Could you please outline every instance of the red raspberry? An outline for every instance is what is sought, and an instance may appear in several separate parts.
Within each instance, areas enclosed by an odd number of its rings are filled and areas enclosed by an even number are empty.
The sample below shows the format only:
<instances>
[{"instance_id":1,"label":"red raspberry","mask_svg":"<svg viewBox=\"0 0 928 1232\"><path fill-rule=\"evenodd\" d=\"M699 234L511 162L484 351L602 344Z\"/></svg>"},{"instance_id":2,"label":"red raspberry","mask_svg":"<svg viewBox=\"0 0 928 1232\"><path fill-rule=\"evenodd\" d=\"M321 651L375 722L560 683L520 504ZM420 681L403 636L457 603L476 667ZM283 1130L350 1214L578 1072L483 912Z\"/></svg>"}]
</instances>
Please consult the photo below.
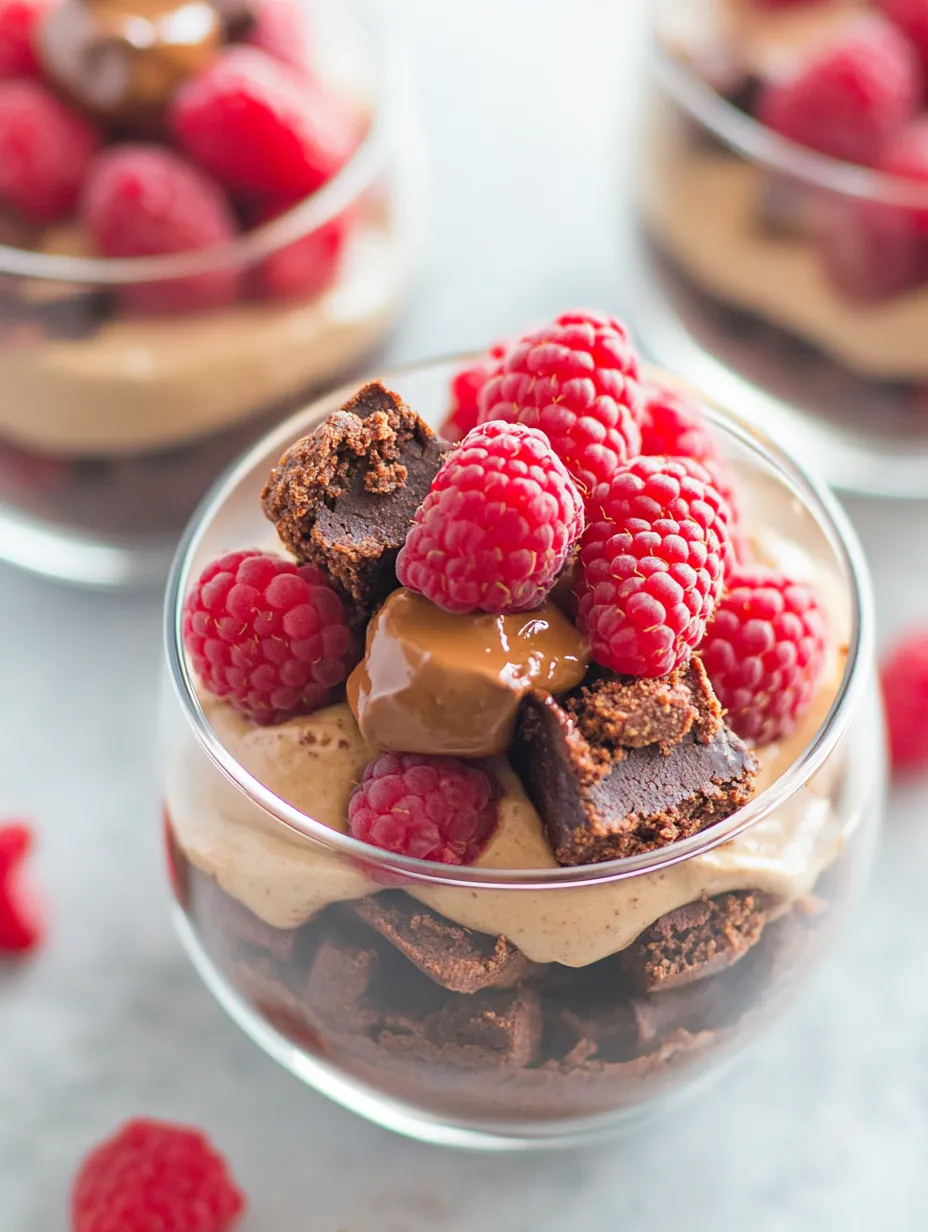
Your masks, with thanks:
<instances>
[{"instance_id":1,"label":"red raspberry","mask_svg":"<svg viewBox=\"0 0 928 1232\"><path fill-rule=\"evenodd\" d=\"M236 226L222 191L196 168L170 150L156 145L126 144L107 149L93 165L82 200L82 219L99 252L106 257L118 258L174 254L208 248L234 239ZM126 286L121 293L128 307L140 312L167 313L217 308L233 302L238 296L239 271L231 266L193 276Z\"/></svg>"},{"instance_id":2,"label":"red raspberry","mask_svg":"<svg viewBox=\"0 0 928 1232\"><path fill-rule=\"evenodd\" d=\"M875 165L886 142L915 113L920 97L920 71L914 51L897 29L881 17L867 15L841 36L813 49L790 77L766 84L757 103L760 121L793 141L847 162Z\"/></svg>"},{"instance_id":3,"label":"red raspberry","mask_svg":"<svg viewBox=\"0 0 928 1232\"><path fill-rule=\"evenodd\" d=\"M699 650L716 695L727 712L727 721L737 734L761 747L790 735L811 702L823 671L827 640L825 612L811 587L760 565L734 571Z\"/></svg>"},{"instance_id":4,"label":"red raspberry","mask_svg":"<svg viewBox=\"0 0 928 1232\"><path fill-rule=\"evenodd\" d=\"M211 694L225 699L261 724L279 722L294 715L310 712L332 701L334 688L345 680L353 664L353 644L341 600L320 571L309 565L298 566L282 557L255 551L232 552L207 566L186 599L183 626L184 645L197 674Z\"/></svg>"},{"instance_id":5,"label":"red raspberry","mask_svg":"<svg viewBox=\"0 0 928 1232\"><path fill-rule=\"evenodd\" d=\"M904 216L923 234L928 231L928 116L921 115L901 130L889 144L879 164L879 169L888 174L904 179L922 187L921 197L927 203L923 208L905 209Z\"/></svg>"},{"instance_id":6,"label":"red raspberry","mask_svg":"<svg viewBox=\"0 0 928 1232\"><path fill-rule=\"evenodd\" d=\"M599 482L608 482L616 468L640 451L639 413L640 409L639 361L624 326L613 318L591 312L567 312L546 327L521 339L509 352L499 372L489 379L479 394L480 422L498 419L521 423L544 431L585 497Z\"/></svg>"},{"instance_id":7,"label":"red raspberry","mask_svg":"<svg viewBox=\"0 0 928 1232\"><path fill-rule=\"evenodd\" d=\"M499 787L485 770L452 757L385 752L368 765L348 804L349 831L356 839L395 853L446 864L460 865L473 863L497 826Z\"/></svg>"},{"instance_id":8,"label":"red raspberry","mask_svg":"<svg viewBox=\"0 0 928 1232\"><path fill-rule=\"evenodd\" d=\"M202 74L184 85L176 94L171 114L174 129L187 152L228 189L254 199L290 205L312 193L333 176L348 159L356 143L356 126L351 112L310 78L302 78L257 48L233 47L220 54Z\"/></svg>"},{"instance_id":9,"label":"red raspberry","mask_svg":"<svg viewBox=\"0 0 928 1232\"><path fill-rule=\"evenodd\" d=\"M882 666L881 677L893 771L908 772L921 769L928 765L928 633L919 631L905 637L894 647Z\"/></svg>"},{"instance_id":10,"label":"red raspberry","mask_svg":"<svg viewBox=\"0 0 928 1232\"><path fill-rule=\"evenodd\" d=\"M641 421L642 446L641 453L648 456L688 457L702 464L709 473L716 488L727 504L734 518L736 507L733 473L704 416L696 399L680 389L655 383L644 386L644 403Z\"/></svg>"},{"instance_id":11,"label":"red raspberry","mask_svg":"<svg viewBox=\"0 0 928 1232\"><path fill-rule=\"evenodd\" d=\"M913 43L924 65L928 67L928 0L877 0L878 6L884 13Z\"/></svg>"},{"instance_id":12,"label":"red raspberry","mask_svg":"<svg viewBox=\"0 0 928 1232\"><path fill-rule=\"evenodd\" d=\"M23 77L38 77L41 71L36 49L36 36L42 19L56 0L0 0L0 79Z\"/></svg>"},{"instance_id":13,"label":"red raspberry","mask_svg":"<svg viewBox=\"0 0 928 1232\"><path fill-rule=\"evenodd\" d=\"M278 61L303 74L308 72L310 60L306 34L306 18L300 7L291 0L261 0L254 10L254 20L246 39L247 43L263 51Z\"/></svg>"},{"instance_id":14,"label":"red raspberry","mask_svg":"<svg viewBox=\"0 0 928 1232\"><path fill-rule=\"evenodd\" d=\"M553 586L571 547L583 530L582 502L569 474L542 433L520 425L494 422L475 427L443 464L416 516L397 561L397 575L401 583L448 611L510 613L537 608Z\"/></svg>"},{"instance_id":15,"label":"red raspberry","mask_svg":"<svg viewBox=\"0 0 928 1232\"><path fill-rule=\"evenodd\" d=\"M351 228L351 215L346 211L308 234L269 255L260 262L254 271L252 279L255 294L262 298L281 300L309 299L321 294L334 284ZM280 212L272 210L260 218L258 222L268 222Z\"/></svg>"},{"instance_id":16,"label":"red raspberry","mask_svg":"<svg viewBox=\"0 0 928 1232\"><path fill-rule=\"evenodd\" d=\"M100 145L99 134L88 121L67 107L39 82L26 80L0 81L0 201L17 209L31 222L40 225L52 223L73 211L90 164Z\"/></svg>"},{"instance_id":17,"label":"red raspberry","mask_svg":"<svg viewBox=\"0 0 928 1232\"><path fill-rule=\"evenodd\" d=\"M827 273L835 285L848 299L865 304L878 302L919 286L928 276L928 242L919 232L908 211L882 202L834 198L824 203L818 229L818 245Z\"/></svg>"},{"instance_id":18,"label":"red raspberry","mask_svg":"<svg viewBox=\"0 0 928 1232\"><path fill-rule=\"evenodd\" d=\"M41 941L43 930L40 914L37 904L22 876L22 865L32 849L34 841L32 830L27 824L19 822L0 823L0 955L26 952L36 947Z\"/></svg>"},{"instance_id":19,"label":"red raspberry","mask_svg":"<svg viewBox=\"0 0 928 1232\"><path fill-rule=\"evenodd\" d=\"M227 1162L200 1131L153 1120L137 1119L126 1123L117 1133L96 1147L84 1160L71 1192L71 1232L231 1232L245 1207L245 1199L229 1172Z\"/></svg>"},{"instance_id":20,"label":"red raspberry","mask_svg":"<svg viewBox=\"0 0 928 1232\"><path fill-rule=\"evenodd\" d=\"M450 385L451 407L440 431L441 436L447 440L458 442L479 423L479 411L478 396L490 377L498 371L508 348L506 343L496 342L484 353L459 369L452 378Z\"/></svg>"},{"instance_id":21,"label":"red raspberry","mask_svg":"<svg viewBox=\"0 0 928 1232\"><path fill-rule=\"evenodd\" d=\"M722 589L726 557L730 549L729 510L702 465L687 458L639 457L618 471L609 484L598 485L587 505L589 523L582 542L577 590L579 627L590 636L593 658L603 666L631 676L658 677L675 669L701 641Z\"/></svg>"}]
</instances>

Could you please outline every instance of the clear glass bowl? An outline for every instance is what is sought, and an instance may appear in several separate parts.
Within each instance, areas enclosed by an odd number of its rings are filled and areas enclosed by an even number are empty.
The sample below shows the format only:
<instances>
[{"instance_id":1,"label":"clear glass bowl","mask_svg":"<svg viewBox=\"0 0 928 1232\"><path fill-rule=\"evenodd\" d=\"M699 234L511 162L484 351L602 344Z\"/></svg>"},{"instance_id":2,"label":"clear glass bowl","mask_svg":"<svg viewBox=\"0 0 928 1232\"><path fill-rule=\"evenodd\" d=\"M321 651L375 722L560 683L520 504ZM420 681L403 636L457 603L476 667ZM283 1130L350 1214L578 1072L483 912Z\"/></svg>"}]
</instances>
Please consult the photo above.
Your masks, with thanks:
<instances>
[{"instance_id":1,"label":"clear glass bowl","mask_svg":"<svg viewBox=\"0 0 928 1232\"><path fill-rule=\"evenodd\" d=\"M210 483L260 434L305 402L307 395L368 361L397 318L409 282L421 197L417 131L392 30L373 6L360 1L316 0L309 10L317 68L369 118L365 135L356 152L332 180L288 212L226 245L179 256L102 260L74 254L79 241L73 228L55 227L43 237L46 252L0 245L0 559L63 581L111 587L163 581L180 532ZM233 272L249 279L266 259L296 262L321 250L319 289L244 302L220 310L148 317L124 308L119 291L130 284L135 299L158 283L213 271Z\"/></svg>"},{"instance_id":2,"label":"clear glass bowl","mask_svg":"<svg viewBox=\"0 0 928 1232\"><path fill-rule=\"evenodd\" d=\"M432 1142L475 1148L514 1149L586 1141L606 1133L714 1072L773 1018L823 954L869 863L883 803L883 738L876 687L867 574L852 532L829 493L762 435L728 411L708 410L738 473L746 523L788 568L815 576L827 595L837 649L830 674L802 733L769 758L765 788L742 810L699 835L641 856L585 867L557 868L538 829L549 867L517 868L495 839L474 867L447 867L392 855L344 834L346 799L367 758L347 707L273 728L258 729L220 703L200 702L183 655L180 626L184 596L207 561L236 546L272 546L276 537L260 511L259 493L269 470L288 446L354 392L342 389L300 412L255 446L214 489L185 534L169 583L164 734L168 763L165 796L166 840L181 936L199 972L225 1009L261 1047L309 1085L381 1125ZM687 904L708 911L728 895L750 911L760 902L777 905L755 942L735 965L679 988L643 993L634 969L655 920ZM386 382L434 425L443 417L452 362L392 373ZM514 825L528 804L510 774Z\"/></svg>"},{"instance_id":3,"label":"clear glass bowl","mask_svg":"<svg viewBox=\"0 0 928 1232\"><path fill-rule=\"evenodd\" d=\"M901 220L905 207L928 209L928 190L797 147L761 124L737 104L752 84L727 82L711 22L695 18L690 0L660 0L652 10L656 15L635 180L639 262L635 322L646 350L718 400L733 405L782 439L795 455L809 458L832 485L861 493L898 498L928 496L928 277L924 245ZM787 24L812 20L811 5L800 11L770 7L761 17L784 39Z\"/></svg>"}]
</instances>

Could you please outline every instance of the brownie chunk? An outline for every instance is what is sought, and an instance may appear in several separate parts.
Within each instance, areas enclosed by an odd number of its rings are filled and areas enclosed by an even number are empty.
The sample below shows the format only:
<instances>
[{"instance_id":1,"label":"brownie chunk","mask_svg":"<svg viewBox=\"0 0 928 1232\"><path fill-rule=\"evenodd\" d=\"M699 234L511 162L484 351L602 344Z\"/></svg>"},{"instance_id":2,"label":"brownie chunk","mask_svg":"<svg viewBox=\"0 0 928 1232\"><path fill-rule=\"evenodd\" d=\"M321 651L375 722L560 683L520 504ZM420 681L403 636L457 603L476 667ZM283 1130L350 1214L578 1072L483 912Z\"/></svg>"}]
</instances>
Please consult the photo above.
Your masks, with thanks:
<instances>
[{"instance_id":1,"label":"brownie chunk","mask_svg":"<svg viewBox=\"0 0 928 1232\"><path fill-rule=\"evenodd\" d=\"M536 1058L542 1038L542 1011L540 999L534 989L523 987L511 989L489 989L468 998L454 997L444 1007L404 1032L395 1029L382 1032L378 1040L380 1046L395 1056L413 1056L423 1061L455 1069L518 1068L529 1064Z\"/></svg>"},{"instance_id":2,"label":"brownie chunk","mask_svg":"<svg viewBox=\"0 0 928 1232\"><path fill-rule=\"evenodd\" d=\"M358 900L353 906L354 911L424 973L442 987L458 993L473 994L485 988L507 988L543 968L528 959L506 939L468 930L448 920L420 904L401 891L390 891Z\"/></svg>"},{"instance_id":3,"label":"brownie chunk","mask_svg":"<svg viewBox=\"0 0 928 1232\"><path fill-rule=\"evenodd\" d=\"M561 704L549 695L533 694L524 702L509 757L542 819L558 863L569 865L601 862L654 849L686 837L731 814L750 799L757 767L756 757L718 718L717 704L698 667L693 667L700 685L682 700L678 680L669 690L679 730L690 722L690 730L667 749L671 723L660 706L649 719L649 701L631 709L632 717L603 719L597 694L592 705L580 690ZM639 740L646 728L659 742L613 748L611 739L630 724L633 739ZM643 680L629 687L646 699L654 697L654 682ZM688 714L691 702L699 712L694 719Z\"/></svg>"},{"instance_id":4,"label":"brownie chunk","mask_svg":"<svg viewBox=\"0 0 928 1232\"><path fill-rule=\"evenodd\" d=\"M663 916L641 934L621 955L623 969L638 988L651 992L678 988L722 971L742 958L759 940L765 926L775 912L779 900L763 892L747 890L733 892L694 901Z\"/></svg>"},{"instance_id":5,"label":"brownie chunk","mask_svg":"<svg viewBox=\"0 0 928 1232\"><path fill-rule=\"evenodd\" d=\"M426 495L449 447L401 399L378 382L371 382L309 435L291 445L271 474L261 498L266 516L276 525L280 538L301 562L310 562L324 571L343 596L354 624L363 624L397 584L395 562L416 510Z\"/></svg>"}]
</instances>

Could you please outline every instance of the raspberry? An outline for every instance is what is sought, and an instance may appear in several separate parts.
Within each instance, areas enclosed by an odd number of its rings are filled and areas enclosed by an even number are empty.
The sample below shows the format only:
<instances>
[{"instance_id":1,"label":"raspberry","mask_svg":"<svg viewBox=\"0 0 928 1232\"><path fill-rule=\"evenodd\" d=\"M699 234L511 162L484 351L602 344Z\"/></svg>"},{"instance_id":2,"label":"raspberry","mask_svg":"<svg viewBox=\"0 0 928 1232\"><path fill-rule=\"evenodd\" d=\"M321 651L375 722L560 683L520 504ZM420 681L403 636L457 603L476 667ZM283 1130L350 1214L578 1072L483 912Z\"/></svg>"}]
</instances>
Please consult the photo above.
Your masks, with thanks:
<instances>
[{"instance_id":1,"label":"raspberry","mask_svg":"<svg viewBox=\"0 0 928 1232\"><path fill-rule=\"evenodd\" d=\"M923 199L928 203L928 116L923 115L913 121L898 133L885 150L878 169L923 187ZM904 209L903 214L921 234L928 232L928 204L924 208Z\"/></svg>"},{"instance_id":2,"label":"raspberry","mask_svg":"<svg viewBox=\"0 0 928 1232\"><path fill-rule=\"evenodd\" d=\"M356 126L349 110L309 78L302 78L257 48L235 46L220 54L201 75L185 84L176 94L172 110L172 126L188 153L229 190L257 200L267 200L282 206L297 203L331 178L348 159L356 143Z\"/></svg>"},{"instance_id":3,"label":"raspberry","mask_svg":"<svg viewBox=\"0 0 928 1232\"><path fill-rule=\"evenodd\" d=\"M789 735L809 706L821 677L826 653L826 615L811 587L765 567L754 566L736 570L732 575L699 652L720 703L727 711L727 723L742 737L762 747Z\"/></svg>"},{"instance_id":4,"label":"raspberry","mask_svg":"<svg viewBox=\"0 0 928 1232\"><path fill-rule=\"evenodd\" d=\"M484 353L459 369L452 378L450 385L451 407L440 431L441 436L450 441L458 442L479 423L478 395L489 378L497 372L507 350L507 343L496 342Z\"/></svg>"},{"instance_id":5,"label":"raspberry","mask_svg":"<svg viewBox=\"0 0 928 1232\"><path fill-rule=\"evenodd\" d=\"M351 216L347 211L297 240L270 254L259 263L252 276L254 291L259 297L277 300L307 299L321 294L333 285L351 228ZM278 211L272 210L258 220L266 223L277 215Z\"/></svg>"},{"instance_id":6,"label":"raspberry","mask_svg":"<svg viewBox=\"0 0 928 1232\"><path fill-rule=\"evenodd\" d=\"M56 0L0 0L0 79L24 77L36 77L40 75L40 65L36 50L36 37L41 21Z\"/></svg>"},{"instance_id":7,"label":"raspberry","mask_svg":"<svg viewBox=\"0 0 928 1232\"><path fill-rule=\"evenodd\" d=\"M507 355L499 372L489 379L479 394L480 422L501 419L537 428L546 433L556 454L562 459L584 496L611 477L615 469L640 451L638 419L640 411L639 361L624 326L611 317L589 312L567 312L546 327L521 339Z\"/></svg>"},{"instance_id":8,"label":"raspberry","mask_svg":"<svg viewBox=\"0 0 928 1232\"><path fill-rule=\"evenodd\" d=\"M642 454L676 457L688 457L702 464L709 473L715 487L727 504L734 518L736 507L733 474L696 400L682 390L655 383L644 386L644 403L641 420Z\"/></svg>"},{"instance_id":9,"label":"raspberry","mask_svg":"<svg viewBox=\"0 0 928 1232\"><path fill-rule=\"evenodd\" d=\"M21 212L29 221L39 225L52 223L73 211L90 164L100 144L99 134L88 121L67 107L39 82L27 80L0 81L0 200Z\"/></svg>"},{"instance_id":10,"label":"raspberry","mask_svg":"<svg viewBox=\"0 0 928 1232\"><path fill-rule=\"evenodd\" d=\"M356 839L395 853L446 864L461 865L471 863L487 843L497 824L498 786L485 770L451 757L385 752L368 765L348 804L349 831Z\"/></svg>"},{"instance_id":11,"label":"raspberry","mask_svg":"<svg viewBox=\"0 0 928 1232\"><path fill-rule=\"evenodd\" d=\"M153 145L126 144L107 149L93 165L82 200L82 219L101 255L118 258L172 254L198 250L230 241L237 232L231 211L220 189L196 168L168 149ZM235 268L227 267L193 276L126 286L121 293L128 307L140 312L167 313L218 308L237 299L239 275Z\"/></svg>"},{"instance_id":12,"label":"raspberry","mask_svg":"<svg viewBox=\"0 0 928 1232\"><path fill-rule=\"evenodd\" d=\"M332 701L334 688L345 680L352 665L353 641L347 625L341 600L320 571L309 565L300 566L275 555L253 551L230 553L206 566L185 602L183 629L184 644L194 668L206 688L262 724L278 722L294 715L310 712Z\"/></svg>"},{"instance_id":13,"label":"raspberry","mask_svg":"<svg viewBox=\"0 0 928 1232\"><path fill-rule=\"evenodd\" d=\"M730 550L729 510L702 465L687 458L640 457L619 470L610 483L597 486L588 504L589 524L582 540L580 577L577 584L578 626L590 636L593 658L603 666L631 676L658 677L675 669L701 641L722 589L726 556Z\"/></svg>"},{"instance_id":14,"label":"raspberry","mask_svg":"<svg viewBox=\"0 0 928 1232\"><path fill-rule=\"evenodd\" d=\"M928 0L877 0L878 5L889 20L893 22L909 39L915 47L924 65L928 67Z\"/></svg>"},{"instance_id":15,"label":"raspberry","mask_svg":"<svg viewBox=\"0 0 928 1232\"><path fill-rule=\"evenodd\" d=\"M27 824L19 822L0 823L0 955L28 952L39 944L43 930L37 903L22 878L22 864L33 848L33 832Z\"/></svg>"},{"instance_id":16,"label":"raspberry","mask_svg":"<svg viewBox=\"0 0 928 1232\"><path fill-rule=\"evenodd\" d=\"M818 232L818 246L826 270L833 283L848 299L865 304L878 302L919 286L928 276L928 242L919 232L907 210L881 202L835 198L823 203Z\"/></svg>"},{"instance_id":17,"label":"raspberry","mask_svg":"<svg viewBox=\"0 0 928 1232\"><path fill-rule=\"evenodd\" d=\"M474 428L443 464L416 516L397 561L397 575L401 583L448 611L508 613L537 608L553 585L583 527L582 503L570 476L542 433L522 425L493 422Z\"/></svg>"},{"instance_id":18,"label":"raspberry","mask_svg":"<svg viewBox=\"0 0 928 1232\"><path fill-rule=\"evenodd\" d=\"M914 51L899 30L879 16L866 16L836 39L814 48L790 77L766 84L758 100L758 115L762 122L791 140L847 162L869 165L876 163L887 140L915 113L920 95L920 71Z\"/></svg>"},{"instance_id":19,"label":"raspberry","mask_svg":"<svg viewBox=\"0 0 928 1232\"><path fill-rule=\"evenodd\" d=\"M928 632L918 631L907 636L894 647L882 666L881 680L888 730L891 760L894 771L903 772L918 770L928 765Z\"/></svg>"},{"instance_id":20,"label":"raspberry","mask_svg":"<svg viewBox=\"0 0 928 1232\"><path fill-rule=\"evenodd\" d=\"M71 1232L231 1232L245 1206L245 1198L230 1175L226 1160L216 1151L204 1134L195 1130L147 1119L136 1119L125 1124L117 1133L96 1147L84 1160L71 1192Z\"/></svg>"},{"instance_id":21,"label":"raspberry","mask_svg":"<svg viewBox=\"0 0 928 1232\"><path fill-rule=\"evenodd\" d=\"M254 18L246 42L300 73L305 74L308 70L310 61L306 35L306 19L299 6L291 0L263 0L254 8Z\"/></svg>"}]
</instances>

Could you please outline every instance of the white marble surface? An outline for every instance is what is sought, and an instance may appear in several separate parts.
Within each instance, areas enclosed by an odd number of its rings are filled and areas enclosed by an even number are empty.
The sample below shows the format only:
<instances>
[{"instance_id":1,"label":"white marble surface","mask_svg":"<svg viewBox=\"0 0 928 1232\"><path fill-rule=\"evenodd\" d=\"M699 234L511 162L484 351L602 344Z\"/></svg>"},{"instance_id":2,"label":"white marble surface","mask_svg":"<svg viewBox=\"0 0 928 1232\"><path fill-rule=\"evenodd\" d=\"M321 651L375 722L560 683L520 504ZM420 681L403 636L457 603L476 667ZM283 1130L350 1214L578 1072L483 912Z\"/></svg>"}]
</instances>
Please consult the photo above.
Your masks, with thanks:
<instances>
[{"instance_id":1,"label":"white marble surface","mask_svg":"<svg viewBox=\"0 0 928 1232\"><path fill-rule=\"evenodd\" d=\"M753 1232L905 1232L928 1224L924 1163L928 1149L928 999L923 934L928 855L924 790L916 786L895 801L875 882L842 946L797 1010L715 1092L652 1135L597 1153L514 1160L461 1157L408 1143L366 1125L310 1093L260 1055L223 1016L193 975L168 925L158 846L155 726L160 614L157 600L79 594L0 570L0 814L34 814L43 835L37 870L54 912L50 944L32 964L0 979L0 1232L64 1232L68 1180L85 1149L127 1115L145 1112L202 1124L230 1155L253 1203L242 1232L524 1232L753 1228ZM432 272L394 347L404 359L479 342L576 302L626 309L634 297L614 265L615 222L608 198L615 180L616 106L628 122L635 71L635 0L392 0L409 22L432 159L434 220ZM857 505L853 513L876 564L882 637L916 619L925 603L922 569L928 514Z\"/></svg>"}]
</instances>

